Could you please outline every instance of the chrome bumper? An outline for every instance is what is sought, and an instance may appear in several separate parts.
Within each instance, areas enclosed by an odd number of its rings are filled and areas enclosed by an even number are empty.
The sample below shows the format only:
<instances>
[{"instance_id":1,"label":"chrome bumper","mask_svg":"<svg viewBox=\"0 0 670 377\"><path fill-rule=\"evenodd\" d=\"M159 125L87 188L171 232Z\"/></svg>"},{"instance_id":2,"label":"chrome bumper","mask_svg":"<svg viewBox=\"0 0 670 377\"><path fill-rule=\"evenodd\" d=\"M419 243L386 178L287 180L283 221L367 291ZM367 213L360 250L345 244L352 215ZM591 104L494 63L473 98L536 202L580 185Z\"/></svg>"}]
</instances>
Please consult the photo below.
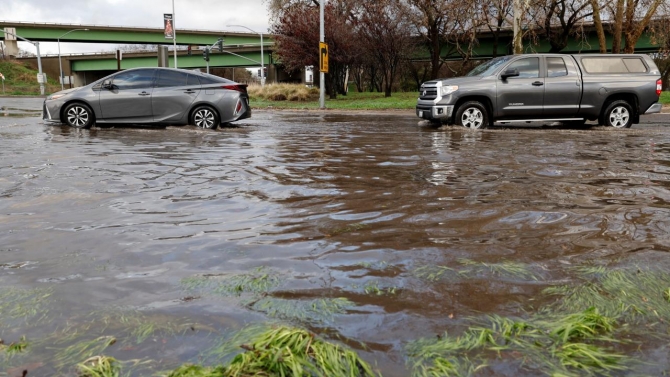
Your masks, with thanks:
<instances>
[{"instance_id":1,"label":"chrome bumper","mask_svg":"<svg viewBox=\"0 0 670 377\"><path fill-rule=\"evenodd\" d=\"M654 103L656 104L651 105L644 114L649 114L660 113L662 109L662 104L658 103Z\"/></svg>"},{"instance_id":2,"label":"chrome bumper","mask_svg":"<svg viewBox=\"0 0 670 377\"><path fill-rule=\"evenodd\" d=\"M454 107L453 105L448 105L444 106L440 105L435 105L431 106L416 106L416 114L419 118L426 119L443 119L451 117L453 113Z\"/></svg>"}]
</instances>

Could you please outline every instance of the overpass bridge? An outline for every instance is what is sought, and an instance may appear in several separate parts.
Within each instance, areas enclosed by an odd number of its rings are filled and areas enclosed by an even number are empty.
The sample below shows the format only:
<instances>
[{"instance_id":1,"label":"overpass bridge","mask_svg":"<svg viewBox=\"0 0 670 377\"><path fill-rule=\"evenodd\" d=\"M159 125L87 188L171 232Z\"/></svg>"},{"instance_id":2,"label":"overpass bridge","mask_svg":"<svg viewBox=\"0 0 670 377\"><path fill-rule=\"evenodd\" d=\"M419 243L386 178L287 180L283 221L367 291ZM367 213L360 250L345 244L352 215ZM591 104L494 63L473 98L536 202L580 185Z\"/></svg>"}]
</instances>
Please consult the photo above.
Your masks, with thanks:
<instances>
[{"instance_id":1,"label":"overpass bridge","mask_svg":"<svg viewBox=\"0 0 670 377\"><path fill-rule=\"evenodd\" d=\"M276 75L282 76L283 72L277 72L272 55L274 42L272 34L263 34L263 48L264 52L261 57L261 39L259 34L245 32L202 30L186 30L176 29L176 39L179 68L192 69L205 67L206 63L198 46L210 46L220 38L224 38L224 52L211 51L209 67L239 67L260 66L261 59L268 68L268 78L271 82ZM61 42L125 44L173 45L172 39L165 39L163 28L154 28L110 26L75 24L36 23L0 21L0 30L6 30L35 42ZM75 54L62 55L64 76L75 75L75 84L82 84L116 71L118 67L115 53ZM126 69L144 66L158 66L157 52L124 52L119 68ZM46 55L43 59L44 71L51 77L59 77L57 57ZM0 40L4 41L10 55L16 55L18 51L17 41L8 34L0 33ZM193 46L192 55L188 55L186 46ZM171 52L169 65L174 66ZM74 29L89 29L83 30L67 33Z\"/></svg>"}]
</instances>

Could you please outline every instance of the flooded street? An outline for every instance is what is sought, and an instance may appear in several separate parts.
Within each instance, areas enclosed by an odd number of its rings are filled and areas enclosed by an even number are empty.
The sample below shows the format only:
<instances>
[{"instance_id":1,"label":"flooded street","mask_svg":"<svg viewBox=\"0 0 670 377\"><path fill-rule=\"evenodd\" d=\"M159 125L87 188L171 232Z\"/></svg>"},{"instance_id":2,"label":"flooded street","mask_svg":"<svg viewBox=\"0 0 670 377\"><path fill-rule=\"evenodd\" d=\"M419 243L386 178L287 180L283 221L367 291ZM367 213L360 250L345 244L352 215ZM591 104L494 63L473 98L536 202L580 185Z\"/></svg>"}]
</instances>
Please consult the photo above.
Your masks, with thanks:
<instances>
[{"instance_id":1,"label":"flooded street","mask_svg":"<svg viewBox=\"0 0 670 377\"><path fill-rule=\"evenodd\" d=\"M556 310L564 298L547 289L584 285L584 268L658 274L659 298L641 297L657 315L618 323L616 351L640 362L623 371L610 371L614 374L659 375L670 368L670 341L663 290L669 290L670 256L670 115L653 115L629 130L542 128L497 128L475 132L460 127L422 128L412 112L363 113L255 111L251 119L214 131L185 127L104 127L84 131L41 121L41 99L0 99L0 338L6 345L26 337L28 351L0 359L0 376L73 375L74 364L103 352L125 363L123 369L137 376L169 371L186 362L214 365L229 359L232 351L222 342L239 330L260 323L290 323L352 347L385 377L418 374L410 345L417 340L460 334L478 320L492 315L524 319L542 311ZM536 376L547 368L527 362L520 353L470 355L478 376Z\"/></svg>"}]
</instances>

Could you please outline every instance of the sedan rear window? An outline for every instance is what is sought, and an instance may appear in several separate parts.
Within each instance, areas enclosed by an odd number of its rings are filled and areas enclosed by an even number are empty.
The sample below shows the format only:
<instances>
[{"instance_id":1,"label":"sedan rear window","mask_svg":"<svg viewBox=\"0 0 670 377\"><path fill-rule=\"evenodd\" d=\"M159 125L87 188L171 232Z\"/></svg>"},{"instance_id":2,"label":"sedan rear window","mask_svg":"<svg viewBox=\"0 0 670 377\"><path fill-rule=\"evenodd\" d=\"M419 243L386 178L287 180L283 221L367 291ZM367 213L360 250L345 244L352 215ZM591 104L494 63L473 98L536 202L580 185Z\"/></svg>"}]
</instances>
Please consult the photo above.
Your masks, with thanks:
<instances>
[{"instance_id":1,"label":"sedan rear window","mask_svg":"<svg viewBox=\"0 0 670 377\"><path fill-rule=\"evenodd\" d=\"M183 72L167 70L159 70L159 76L155 87L171 87L182 86L187 85L187 78L188 74Z\"/></svg>"}]
</instances>

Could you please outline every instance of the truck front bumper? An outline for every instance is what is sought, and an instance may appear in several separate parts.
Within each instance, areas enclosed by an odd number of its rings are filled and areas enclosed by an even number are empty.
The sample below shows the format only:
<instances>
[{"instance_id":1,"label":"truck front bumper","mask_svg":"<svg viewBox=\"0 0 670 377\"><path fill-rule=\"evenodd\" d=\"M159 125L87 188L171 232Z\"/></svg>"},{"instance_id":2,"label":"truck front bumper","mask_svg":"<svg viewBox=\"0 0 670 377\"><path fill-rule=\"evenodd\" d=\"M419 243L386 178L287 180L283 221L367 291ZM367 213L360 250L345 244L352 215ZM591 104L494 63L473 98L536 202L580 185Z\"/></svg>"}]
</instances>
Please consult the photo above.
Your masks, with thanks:
<instances>
[{"instance_id":1,"label":"truck front bumper","mask_svg":"<svg viewBox=\"0 0 670 377\"><path fill-rule=\"evenodd\" d=\"M451 118L454 109L454 105L416 105L416 115L420 118L430 120L440 120L447 119Z\"/></svg>"}]
</instances>

